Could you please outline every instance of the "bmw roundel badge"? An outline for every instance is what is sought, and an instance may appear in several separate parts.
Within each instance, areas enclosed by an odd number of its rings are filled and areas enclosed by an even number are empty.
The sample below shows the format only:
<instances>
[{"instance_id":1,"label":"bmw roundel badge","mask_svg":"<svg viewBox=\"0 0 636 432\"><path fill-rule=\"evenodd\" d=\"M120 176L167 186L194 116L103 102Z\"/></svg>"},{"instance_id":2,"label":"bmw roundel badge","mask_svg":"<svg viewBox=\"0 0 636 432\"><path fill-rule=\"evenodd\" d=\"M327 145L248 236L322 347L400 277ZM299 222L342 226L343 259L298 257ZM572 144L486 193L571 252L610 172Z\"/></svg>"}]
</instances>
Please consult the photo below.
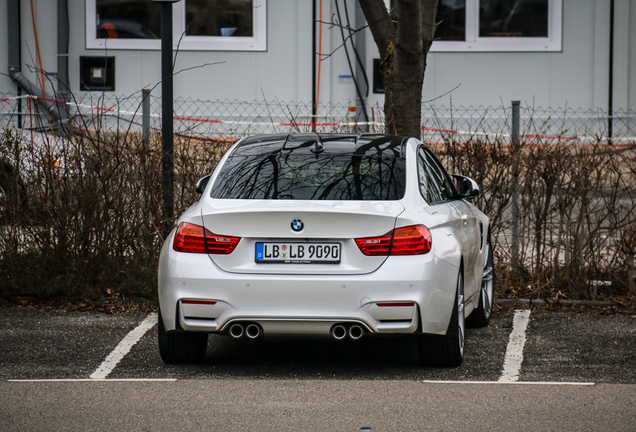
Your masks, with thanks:
<instances>
[{"instance_id":1,"label":"bmw roundel badge","mask_svg":"<svg viewBox=\"0 0 636 432\"><path fill-rule=\"evenodd\" d=\"M301 231L304 227L304 226L303 222L299 219L295 219L297 220L292 221L291 226L292 230L296 231L297 232Z\"/></svg>"}]
</instances>

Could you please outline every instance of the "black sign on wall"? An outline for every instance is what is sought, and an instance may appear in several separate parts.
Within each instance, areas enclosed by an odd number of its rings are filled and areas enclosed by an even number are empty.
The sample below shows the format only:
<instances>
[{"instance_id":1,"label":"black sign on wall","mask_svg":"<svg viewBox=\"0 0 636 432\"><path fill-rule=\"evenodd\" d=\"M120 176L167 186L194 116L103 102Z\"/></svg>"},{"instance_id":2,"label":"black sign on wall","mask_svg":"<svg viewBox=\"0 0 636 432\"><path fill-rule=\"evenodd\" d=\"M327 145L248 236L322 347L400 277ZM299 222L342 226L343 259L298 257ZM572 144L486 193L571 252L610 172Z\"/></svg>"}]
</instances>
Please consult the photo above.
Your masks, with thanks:
<instances>
[{"instance_id":1,"label":"black sign on wall","mask_svg":"<svg viewBox=\"0 0 636 432\"><path fill-rule=\"evenodd\" d=\"M80 59L80 90L85 91L115 91L115 57L93 56L82 56Z\"/></svg>"},{"instance_id":2,"label":"black sign on wall","mask_svg":"<svg viewBox=\"0 0 636 432\"><path fill-rule=\"evenodd\" d=\"M384 77L381 66L381 59L373 59L373 93L385 93L384 82Z\"/></svg>"}]
</instances>

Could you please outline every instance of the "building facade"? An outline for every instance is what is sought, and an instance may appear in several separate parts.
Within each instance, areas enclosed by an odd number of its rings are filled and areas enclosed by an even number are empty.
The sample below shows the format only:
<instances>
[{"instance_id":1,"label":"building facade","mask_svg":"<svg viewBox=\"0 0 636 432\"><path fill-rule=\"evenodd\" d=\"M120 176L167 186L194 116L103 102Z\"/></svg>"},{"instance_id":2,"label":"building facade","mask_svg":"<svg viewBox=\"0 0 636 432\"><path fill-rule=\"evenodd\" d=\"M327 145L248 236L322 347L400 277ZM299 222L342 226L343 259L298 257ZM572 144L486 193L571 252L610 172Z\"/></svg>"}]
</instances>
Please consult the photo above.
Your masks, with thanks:
<instances>
[{"instance_id":1,"label":"building facade","mask_svg":"<svg viewBox=\"0 0 636 432\"><path fill-rule=\"evenodd\" d=\"M440 39L434 42L427 63L423 100L446 106L500 106L512 100L539 107L570 107L591 110L636 110L636 0L440 0ZM357 96L356 85L368 105L383 104L383 94L377 91L380 84L373 72L379 55L368 27L350 37L348 28L360 28L363 20L356 0L183 0L173 5L173 23L176 52L174 86L175 97L210 100L313 102L317 92L320 103L355 104ZM15 46L19 46L19 61L22 77L51 96L56 85L61 57L67 60L69 90L80 97L89 92L126 96L151 87L153 96L160 96L160 22L159 5L148 0L0 0L0 23L0 50L0 94L17 94L17 85L10 68L15 61ZM60 7L63 2L68 8L68 26L61 25ZM60 45L59 35L68 28L68 53ZM344 49L343 38L347 40L348 53ZM18 20L12 9L19 8Z\"/></svg>"}]
</instances>

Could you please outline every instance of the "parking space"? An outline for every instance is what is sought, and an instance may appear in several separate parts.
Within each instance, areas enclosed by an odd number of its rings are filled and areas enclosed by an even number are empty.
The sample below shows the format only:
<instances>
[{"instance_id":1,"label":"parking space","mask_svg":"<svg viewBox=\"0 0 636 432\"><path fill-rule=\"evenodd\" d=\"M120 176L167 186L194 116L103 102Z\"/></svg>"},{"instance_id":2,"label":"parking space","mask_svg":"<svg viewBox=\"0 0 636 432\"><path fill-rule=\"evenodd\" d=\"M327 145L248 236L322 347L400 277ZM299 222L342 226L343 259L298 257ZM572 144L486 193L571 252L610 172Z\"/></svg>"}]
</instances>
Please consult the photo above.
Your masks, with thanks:
<instances>
[{"instance_id":1,"label":"parking space","mask_svg":"<svg viewBox=\"0 0 636 432\"><path fill-rule=\"evenodd\" d=\"M180 366L165 365L158 356L156 326L151 327L106 373L108 379L146 379L169 378L183 379L374 380L497 381L502 377L504 361L513 325L513 312L499 312L494 315L490 326L483 329L468 329L466 344L466 358L461 367L448 369L419 367L416 340L412 337L366 337L358 341L336 341L330 338L274 337L253 341L233 339L221 336L210 336L206 361L200 365ZM45 312L21 309L0 309L0 379L88 379L131 330L137 328L147 316L130 314L113 315L59 311ZM628 316L597 316L586 314L544 312L532 311L525 335L526 339L519 375L519 381L593 382L598 383L636 383L636 320Z\"/></svg>"},{"instance_id":2,"label":"parking space","mask_svg":"<svg viewBox=\"0 0 636 432\"><path fill-rule=\"evenodd\" d=\"M529 324L521 379L527 381L570 381L574 382L589 381L600 383L636 383L636 318L625 315L603 316L570 313L566 314L547 313L539 311L534 311Z\"/></svg>"},{"instance_id":3,"label":"parking space","mask_svg":"<svg viewBox=\"0 0 636 432\"><path fill-rule=\"evenodd\" d=\"M494 319L492 325L484 329L469 329L466 345L468 355L461 368L449 369L423 368L418 365L418 353L415 339L409 336L393 337L367 337L357 341L336 341L329 337L319 338L286 337L266 338L258 341L236 340L220 336L210 336L206 360L203 364L195 366L166 366L160 360L156 344L156 327L151 331L111 374L108 378L132 378L142 376L155 378L164 377L176 378L297 379L365 379L496 380L501 373L502 355L505 351L510 324L510 314L505 314Z\"/></svg>"},{"instance_id":4,"label":"parking space","mask_svg":"<svg viewBox=\"0 0 636 432\"><path fill-rule=\"evenodd\" d=\"M143 315L123 314L110 315L95 313L69 312L61 310L46 312L27 309L10 309L0 309L0 379L46 379L87 378L128 332L144 319Z\"/></svg>"}]
</instances>

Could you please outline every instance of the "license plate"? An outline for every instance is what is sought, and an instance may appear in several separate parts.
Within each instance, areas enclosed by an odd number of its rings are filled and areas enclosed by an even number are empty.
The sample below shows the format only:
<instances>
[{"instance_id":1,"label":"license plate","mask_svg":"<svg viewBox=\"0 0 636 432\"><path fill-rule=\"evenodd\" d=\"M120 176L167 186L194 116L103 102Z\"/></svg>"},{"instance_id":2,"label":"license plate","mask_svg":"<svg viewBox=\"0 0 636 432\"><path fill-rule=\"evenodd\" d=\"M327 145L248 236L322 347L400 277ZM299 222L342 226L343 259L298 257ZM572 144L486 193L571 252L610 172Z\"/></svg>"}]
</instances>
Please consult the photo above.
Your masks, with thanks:
<instances>
[{"instance_id":1,"label":"license plate","mask_svg":"<svg viewBox=\"0 0 636 432\"><path fill-rule=\"evenodd\" d=\"M337 243L292 243L264 242L262 243L256 243L256 248L255 259L256 263L273 263L296 264L336 264L340 263L341 244Z\"/></svg>"}]
</instances>

